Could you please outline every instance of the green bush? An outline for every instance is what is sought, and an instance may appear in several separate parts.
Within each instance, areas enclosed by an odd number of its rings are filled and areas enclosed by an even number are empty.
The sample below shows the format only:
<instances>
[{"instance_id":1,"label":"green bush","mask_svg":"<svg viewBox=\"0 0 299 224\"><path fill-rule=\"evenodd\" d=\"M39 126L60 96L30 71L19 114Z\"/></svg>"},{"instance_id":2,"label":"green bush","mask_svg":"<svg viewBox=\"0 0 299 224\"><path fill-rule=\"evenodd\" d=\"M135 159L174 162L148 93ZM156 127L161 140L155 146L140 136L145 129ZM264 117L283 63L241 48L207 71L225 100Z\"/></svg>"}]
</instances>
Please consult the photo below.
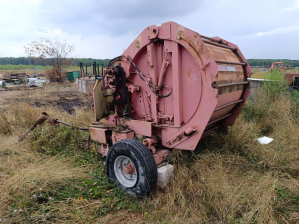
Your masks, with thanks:
<instances>
[{"instance_id":1,"label":"green bush","mask_svg":"<svg viewBox=\"0 0 299 224\"><path fill-rule=\"evenodd\" d=\"M263 85L263 91L266 97L269 98L270 101L274 101L276 98L276 97L287 94L288 82L286 81L284 73L280 70L275 69L268 73L267 80Z\"/></svg>"}]
</instances>

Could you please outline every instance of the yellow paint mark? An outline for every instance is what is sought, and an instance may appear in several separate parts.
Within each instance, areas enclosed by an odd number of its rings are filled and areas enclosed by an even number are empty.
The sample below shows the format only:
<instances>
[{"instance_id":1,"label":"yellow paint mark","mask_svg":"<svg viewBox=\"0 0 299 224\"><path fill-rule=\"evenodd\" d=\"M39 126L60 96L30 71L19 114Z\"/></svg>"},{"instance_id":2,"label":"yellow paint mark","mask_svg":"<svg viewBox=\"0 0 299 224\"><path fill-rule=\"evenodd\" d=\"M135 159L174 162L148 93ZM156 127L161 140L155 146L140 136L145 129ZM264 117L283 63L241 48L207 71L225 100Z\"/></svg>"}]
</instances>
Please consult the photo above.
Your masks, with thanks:
<instances>
[{"instance_id":1,"label":"yellow paint mark","mask_svg":"<svg viewBox=\"0 0 299 224\"><path fill-rule=\"evenodd\" d=\"M184 28L182 25L179 29L179 31L178 31L176 39L179 40L183 39L184 35Z\"/></svg>"},{"instance_id":2,"label":"yellow paint mark","mask_svg":"<svg viewBox=\"0 0 299 224\"><path fill-rule=\"evenodd\" d=\"M139 35L136 39L135 44L136 42L136 48L140 49L141 47L141 38Z\"/></svg>"}]
</instances>

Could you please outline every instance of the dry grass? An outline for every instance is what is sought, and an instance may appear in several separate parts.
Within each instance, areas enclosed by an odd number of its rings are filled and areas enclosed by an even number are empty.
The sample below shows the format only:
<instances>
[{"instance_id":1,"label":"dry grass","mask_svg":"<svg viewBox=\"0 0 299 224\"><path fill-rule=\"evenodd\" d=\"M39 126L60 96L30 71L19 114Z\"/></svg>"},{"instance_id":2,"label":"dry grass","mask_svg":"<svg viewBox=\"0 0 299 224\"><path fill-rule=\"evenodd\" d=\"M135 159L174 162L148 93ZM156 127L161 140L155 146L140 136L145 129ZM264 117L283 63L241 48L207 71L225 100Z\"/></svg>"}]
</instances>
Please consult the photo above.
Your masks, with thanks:
<instances>
[{"instance_id":1,"label":"dry grass","mask_svg":"<svg viewBox=\"0 0 299 224\"><path fill-rule=\"evenodd\" d=\"M84 178L88 177L88 173L87 170L92 168L90 166L84 167L73 167L73 163L71 161L63 160L58 160L54 157L50 159L42 157L33 153L23 153L15 150L14 158L11 160L5 161L1 163L1 168L5 170L6 172L0 176L2 178L0 191L1 197L0 201L3 210L10 197L17 197L22 196L22 200L20 200L20 204L15 204L16 207L22 207L23 200L27 198L29 201L32 197L32 193L37 192L39 188L45 189L49 186L54 185L58 183L69 184L70 180Z\"/></svg>"},{"instance_id":2,"label":"dry grass","mask_svg":"<svg viewBox=\"0 0 299 224\"><path fill-rule=\"evenodd\" d=\"M274 217L272 216L274 200L272 200L275 196L275 189L277 182L277 177L270 175L261 175L251 170L252 166L245 160L237 156L219 155L209 153L199 158L196 158L194 164L190 167L178 164L176 168L178 169L172 184L168 186L166 193L158 196L158 200L164 204L162 208L161 212L166 214L170 223L176 222L181 223L182 221L190 223L201 223L206 221L214 223L235 222L239 219L245 222L250 222L254 219L257 223L273 221Z\"/></svg>"},{"instance_id":3,"label":"dry grass","mask_svg":"<svg viewBox=\"0 0 299 224\"><path fill-rule=\"evenodd\" d=\"M190 160L184 153L176 156L176 173L172 182L163 193L157 192L151 204L156 207L153 211L153 215L157 215L171 223L200 223L204 222L213 223L275 223L279 220L288 223L298 222L298 200L290 203L285 201L277 194L277 188L282 187L296 196L299 192L298 168L298 149L299 127L291 127L292 135L289 139L290 131L282 131L286 126L279 127L274 124L275 130L269 135L275 139L270 145L260 145L253 139L259 135L258 129L251 125L241 115L227 136L214 136L203 141L200 145L204 148L201 153L192 155L192 164L188 164ZM283 213L277 216L277 211L281 208L291 211L292 205L297 209L289 216ZM280 150L283 145L284 150Z\"/></svg>"},{"instance_id":4,"label":"dry grass","mask_svg":"<svg viewBox=\"0 0 299 224\"><path fill-rule=\"evenodd\" d=\"M59 117L59 119L78 125L86 126L93 120L92 111L87 111L83 108L76 108L75 113L71 114L49 106L39 108L32 106L25 102L20 102L15 99L25 96L20 92L15 93L11 92L1 98L1 102L5 103L0 114L0 205L0 218L10 216L7 214L14 214L14 208L18 209L20 208L25 211L24 204L27 201L31 203L38 202L41 198L33 198L33 195L39 195L41 192L46 193L57 185L68 185L77 179L88 178L90 169L95 165L89 165L75 166L74 159L60 158L53 156L50 157L30 150L30 140L34 134L31 132L23 142L18 142L18 137L21 132L25 131L33 124L35 120L43 111L47 111L50 115ZM28 98L38 97L42 100L47 94L48 90L44 93L32 93ZM12 220L28 223L28 217L24 219L17 218ZM50 124L45 123L43 126L45 133L50 128ZM21 200L14 201L17 197Z\"/></svg>"},{"instance_id":5,"label":"dry grass","mask_svg":"<svg viewBox=\"0 0 299 224\"><path fill-rule=\"evenodd\" d=\"M150 204L155 207L153 214L171 223L200 223L204 222L215 223L299 223L299 178L299 155L299 122L298 99L294 101L290 99L289 95L282 93L273 96L266 87L257 92L252 102L248 101L242 113L227 135L215 135L203 140L194 154L179 153L176 157L176 173L172 182L163 193L157 192ZM273 142L267 145L260 145L254 139L264 135L274 138Z\"/></svg>"},{"instance_id":6,"label":"dry grass","mask_svg":"<svg viewBox=\"0 0 299 224\"><path fill-rule=\"evenodd\" d=\"M35 75L40 74L44 75L46 74L46 70L40 70L26 69L23 69L19 70L0 70L0 74L4 76L5 77L9 77L10 74L25 73L30 76L30 75L37 74Z\"/></svg>"},{"instance_id":7,"label":"dry grass","mask_svg":"<svg viewBox=\"0 0 299 224\"><path fill-rule=\"evenodd\" d=\"M299 114L299 100L293 99L283 92L274 93L265 88L253 94L254 101L248 101L234 126L230 128L227 135L216 133L200 142L195 152L176 152L172 159L175 169L175 174L171 182L166 189L157 188L148 198L142 201L118 196L119 193L111 194L115 189L105 188L103 195L91 199L71 196L62 200L52 201L42 204L35 203L31 196L46 192L59 194L62 186L76 186L83 191L88 187L77 186L76 179L89 179L88 173L95 164L78 166L76 161L77 155L66 158L60 154L53 156L30 150L30 136L23 142L17 142L17 137L23 129L28 128L42 111L46 111L62 120L79 125L85 126L93 120L92 112L78 108L74 114L69 114L51 107L51 105L40 108L31 106L24 102L12 101L12 103L3 107L0 118L0 202L2 206L0 210L0 216L20 223L41 222L43 219L35 219L44 214L45 222L52 223L163 223L299 223L299 217ZM24 208L24 202L38 207L33 211L17 212L20 216L13 216L14 209ZM273 142L267 145L260 145L254 139L265 135L274 138ZM46 97L51 91L46 89L44 93L32 93L27 98ZM105 208L114 209L119 203L126 203L120 210L112 210L107 213L100 213ZM2 102L7 102L7 99L17 100L21 95L6 95ZM45 135L51 131L49 125L45 123L44 128ZM14 198L20 198L19 202L15 202ZM30 215L36 218L30 220Z\"/></svg>"},{"instance_id":8,"label":"dry grass","mask_svg":"<svg viewBox=\"0 0 299 224\"><path fill-rule=\"evenodd\" d=\"M76 105L72 105L74 108L74 114L71 115L67 112L53 107L62 100L69 101L75 98L79 101L90 101L90 97L78 93L76 94L68 94L68 92L75 92L77 88L75 84L70 85L50 84L40 89L15 91L0 92L0 134L4 134L11 133L18 134L21 129L28 129L34 122L37 117L45 110L50 116L54 116L67 122L74 123L79 126L82 125L89 125L93 120L93 114L91 110L86 111L83 107L83 109L76 107ZM32 106L33 102L45 106L37 107Z\"/></svg>"},{"instance_id":9,"label":"dry grass","mask_svg":"<svg viewBox=\"0 0 299 224\"><path fill-rule=\"evenodd\" d=\"M6 135L7 134L19 134L23 131L27 130L30 126L34 124L35 119L44 111L45 111L51 116L59 117L58 118L67 122L75 124L78 126L86 126L91 123L93 119L93 115L91 111L87 112L84 110L79 108L75 108L75 112L71 117L68 112L63 111L50 107L40 107L42 108L33 107L26 103L20 102L16 102L8 111L0 112L0 134Z\"/></svg>"},{"instance_id":10,"label":"dry grass","mask_svg":"<svg viewBox=\"0 0 299 224\"><path fill-rule=\"evenodd\" d=\"M269 71L268 71L252 71L253 73L251 74L251 78L262 79L268 79L270 75L270 79L271 77L270 69ZM297 66L296 68L288 69L283 73L299 73L299 69Z\"/></svg>"},{"instance_id":11,"label":"dry grass","mask_svg":"<svg viewBox=\"0 0 299 224\"><path fill-rule=\"evenodd\" d=\"M268 72L266 72L254 71L250 78L262 79L266 79L267 77Z\"/></svg>"}]
</instances>

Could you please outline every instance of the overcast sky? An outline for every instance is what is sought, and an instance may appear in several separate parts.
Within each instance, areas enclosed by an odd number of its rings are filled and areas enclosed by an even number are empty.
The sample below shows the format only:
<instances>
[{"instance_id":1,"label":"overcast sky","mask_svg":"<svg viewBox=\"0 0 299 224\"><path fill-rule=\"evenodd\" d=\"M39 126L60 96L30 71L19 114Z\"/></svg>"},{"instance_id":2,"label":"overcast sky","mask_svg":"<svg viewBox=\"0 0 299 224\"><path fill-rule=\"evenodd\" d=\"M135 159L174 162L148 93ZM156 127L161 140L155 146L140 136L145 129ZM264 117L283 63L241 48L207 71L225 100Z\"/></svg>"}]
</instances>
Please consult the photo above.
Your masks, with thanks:
<instances>
[{"instance_id":1,"label":"overcast sky","mask_svg":"<svg viewBox=\"0 0 299 224\"><path fill-rule=\"evenodd\" d=\"M236 0L126 0L0 0L0 57L13 57L26 56L24 52L24 46L31 42L40 38L58 39L62 40L67 39L69 43L75 45L76 50L73 56L80 58L87 57L100 59L116 57L122 53L146 26L155 24L159 25L164 22L173 21L206 36L218 36L238 45L246 58L271 59L299 59L299 0L252 0L248 1Z\"/></svg>"}]
</instances>

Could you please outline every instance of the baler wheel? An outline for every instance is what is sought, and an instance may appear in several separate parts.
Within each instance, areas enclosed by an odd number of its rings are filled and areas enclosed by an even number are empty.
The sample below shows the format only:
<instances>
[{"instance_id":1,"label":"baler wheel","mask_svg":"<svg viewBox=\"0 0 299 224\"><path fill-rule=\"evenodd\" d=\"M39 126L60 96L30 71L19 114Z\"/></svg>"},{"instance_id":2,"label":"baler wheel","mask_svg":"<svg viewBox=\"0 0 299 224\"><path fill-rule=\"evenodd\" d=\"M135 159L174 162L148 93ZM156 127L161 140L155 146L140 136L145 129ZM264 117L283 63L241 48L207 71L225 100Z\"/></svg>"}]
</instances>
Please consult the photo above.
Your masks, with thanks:
<instances>
[{"instance_id":1,"label":"baler wheel","mask_svg":"<svg viewBox=\"0 0 299 224\"><path fill-rule=\"evenodd\" d=\"M139 141L132 139L124 139L114 144L109 150L106 160L106 171L108 176L113 182L117 183L121 190L125 192L130 195L141 197L145 196L147 193L155 187L157 180L157 167L151 151Z\"/></svg>"}]
</instances>

